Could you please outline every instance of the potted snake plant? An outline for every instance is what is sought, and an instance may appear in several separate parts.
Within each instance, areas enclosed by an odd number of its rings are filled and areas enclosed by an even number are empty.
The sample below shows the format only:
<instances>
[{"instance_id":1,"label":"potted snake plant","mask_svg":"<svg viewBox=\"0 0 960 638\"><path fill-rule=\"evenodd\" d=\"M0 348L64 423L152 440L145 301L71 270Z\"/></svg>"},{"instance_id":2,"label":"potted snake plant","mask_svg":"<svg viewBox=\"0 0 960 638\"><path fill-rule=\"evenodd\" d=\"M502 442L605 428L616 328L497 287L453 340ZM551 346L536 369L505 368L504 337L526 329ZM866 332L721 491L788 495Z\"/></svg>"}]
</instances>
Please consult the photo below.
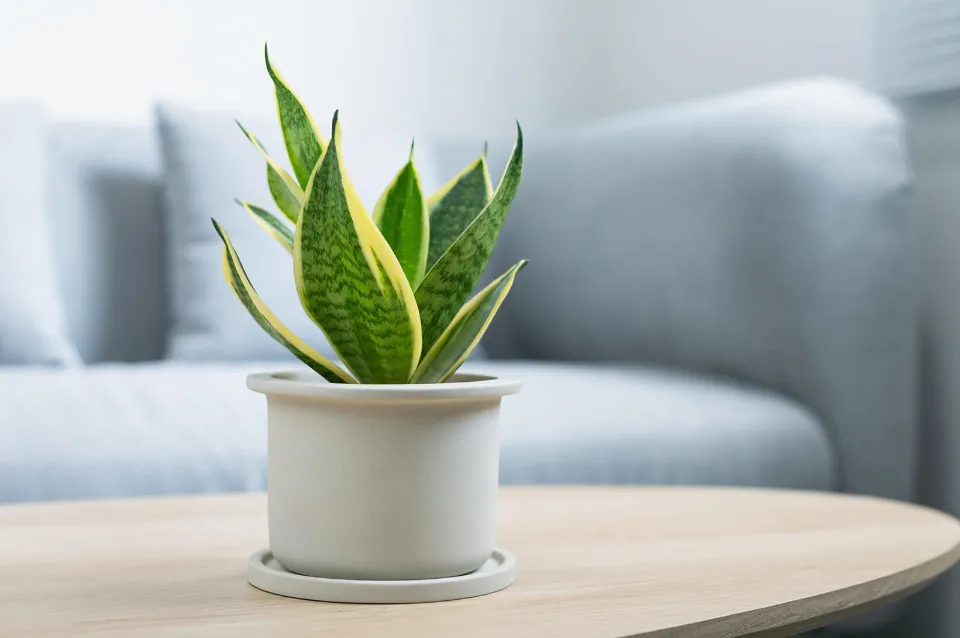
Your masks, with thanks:
<instances>
[{"instance_id":1,"label":"potted snake plant","mask_svg":"<svg viewBox=\"0 0 960 638\"><path fill-rule=\"evenodd\" d=\"M523 138L518 125L515 146L497 189L492 189L484 153L430 197L423 194L412 151L369 215L350 182L342 157L340 121L334 113L329 139L323 135L307 110L266 56L266 65L275 93L279 122L293 174L287 172L251 133L240 127L266 162L267 182L279 214L250 202L238 202L292 257L292 272L303 308L329 342L341 363L327 359L283 325L258 296L227 233L215 219L212 223L224 244L223 272L229 287L259 326L306 365L309 371L250 375L247 387L266 396L268 407L268 491L270 551L284 569L302 575L338 579L381 580L437 579L468 573L481 567L493 552L499 451L500 397L519 391L518 382L456 372L478 343L526 262L522 260L474 294L520 182L523 158Z\"/></svg>"}]
</instances>

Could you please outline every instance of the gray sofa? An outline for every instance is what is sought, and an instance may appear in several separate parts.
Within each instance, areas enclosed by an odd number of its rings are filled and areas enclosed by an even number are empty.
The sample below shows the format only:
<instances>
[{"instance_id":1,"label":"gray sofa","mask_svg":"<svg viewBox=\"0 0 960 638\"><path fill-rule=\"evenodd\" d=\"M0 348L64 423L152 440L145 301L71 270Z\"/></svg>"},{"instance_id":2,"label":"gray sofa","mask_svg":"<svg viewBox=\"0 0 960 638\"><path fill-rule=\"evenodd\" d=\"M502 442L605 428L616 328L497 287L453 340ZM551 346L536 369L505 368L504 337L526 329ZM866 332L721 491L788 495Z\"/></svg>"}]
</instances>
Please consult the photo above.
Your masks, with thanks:
<instances>
[{"instance_id":1,"label":"gray sofa","mask_svg":"<svg viewBox=\"0 0 960 638\"><path fill-rule=\"evenodd\" d=\"M700 483L849 491L899 499L914 498L917 361L909 165L899 116L882 100L836 80L816 79L753 90L660 111L629 115L560 132L528 130L523 184L502 235L491 273L520 258L531 259L483 342L490 359L469 362L468 367L523 379L524 391L504 401L502 476L503 483ZM70 331L87 365L67 369L0 367L0 501L103 497L261 489L264 485L265 405L243 386L246 373L299 365L288 361L165 361L169 305L162 162L155 130L52 123L48 128L48 206ZM437 174L451 176L476 153L477 141L421 141ZM501 156L499 166L510 146L494 142Z\"/></svg>"}]
</instances>

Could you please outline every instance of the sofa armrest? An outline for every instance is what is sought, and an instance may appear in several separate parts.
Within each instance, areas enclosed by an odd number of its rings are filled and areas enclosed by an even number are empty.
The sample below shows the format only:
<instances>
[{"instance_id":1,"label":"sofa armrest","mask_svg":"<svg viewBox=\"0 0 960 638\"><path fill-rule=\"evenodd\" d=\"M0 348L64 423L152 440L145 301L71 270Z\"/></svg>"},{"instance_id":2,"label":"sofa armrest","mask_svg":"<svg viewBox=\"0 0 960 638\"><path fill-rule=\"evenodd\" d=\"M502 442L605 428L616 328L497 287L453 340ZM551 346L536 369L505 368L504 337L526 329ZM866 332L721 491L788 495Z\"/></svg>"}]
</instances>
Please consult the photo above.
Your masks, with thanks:
<instances>
[{"instance_id":1,"label":"sofa armrest","mask_svg":"<svg viewBox=\"0 0 960 638\"><path fill-rule=\"evenodd\" d=\"M916 421L916 305L913 282L913 221L910 206L911 178L900 116L884 100L835 80L809 80L745 92L697 104L610 120L560 139L540 140L528 135L524 182L501 238L497 260L508 264L522 257L532 260L497 319L510 330L510 351L488 344L494 355L572 360L645 361L722 374L753 382L800 400L821 416L838 448L844 490L895 498L913 498Z\"/></svg>"}]
</instances>

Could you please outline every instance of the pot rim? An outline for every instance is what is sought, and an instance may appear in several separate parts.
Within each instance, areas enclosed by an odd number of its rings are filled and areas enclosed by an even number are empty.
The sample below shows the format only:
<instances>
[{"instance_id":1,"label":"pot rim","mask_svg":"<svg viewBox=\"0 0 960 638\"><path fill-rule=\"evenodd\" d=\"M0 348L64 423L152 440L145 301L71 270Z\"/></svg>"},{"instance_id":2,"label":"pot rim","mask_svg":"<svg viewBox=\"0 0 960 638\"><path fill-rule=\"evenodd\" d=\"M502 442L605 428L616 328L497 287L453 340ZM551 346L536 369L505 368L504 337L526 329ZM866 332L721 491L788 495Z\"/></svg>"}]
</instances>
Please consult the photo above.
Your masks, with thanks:
<instances>
[{"instance_id":1,"label":"pot rim","mask_svg":"<svg viewBox=\"0 0 960 638\"><path fill-rule=\"evenodd\" d=\"M329 383L314 373L297 371L283 371L279 372L251 374L247 376L247 387L252 391L267 395L279 395L327 399L367 400L375 399L411 400L491 399L517 393L521 388L521 382L481 374L457 373L448 382L429 384L341 384Z\"/></svg>"}]
</instances>

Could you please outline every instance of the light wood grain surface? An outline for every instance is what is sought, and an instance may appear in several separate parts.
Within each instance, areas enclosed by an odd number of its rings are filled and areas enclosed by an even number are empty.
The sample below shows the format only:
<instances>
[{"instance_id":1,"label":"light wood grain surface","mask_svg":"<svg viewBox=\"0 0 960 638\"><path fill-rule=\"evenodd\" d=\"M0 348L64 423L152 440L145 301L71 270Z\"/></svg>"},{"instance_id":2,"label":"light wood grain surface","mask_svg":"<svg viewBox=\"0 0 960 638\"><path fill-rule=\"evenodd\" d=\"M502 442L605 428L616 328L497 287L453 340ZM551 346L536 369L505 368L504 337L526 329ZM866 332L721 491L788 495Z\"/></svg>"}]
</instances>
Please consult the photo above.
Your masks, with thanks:
<instances>
[{"instance_id":1,"label":"light wood grain surface","mask_svg":"<svg viewBox=\"0 0 960 638\"><path fill-rule=\"evenodd\" d=\"M953 564L960 555L960 524L950 516L915 506L867 498L812 493L710 488L518 488L502 490L500 544L518 554L518 582L503 592L470 600L405 606L334 605L282 598L253 589L244 579L248 554L267 545L265 497L250 495L0 506L0 636L55 636L354 637L358 636L615 638L626 637L787 635L855 614L876 603L893 600L920 587Z\"/></svg>"}]
</instances>

